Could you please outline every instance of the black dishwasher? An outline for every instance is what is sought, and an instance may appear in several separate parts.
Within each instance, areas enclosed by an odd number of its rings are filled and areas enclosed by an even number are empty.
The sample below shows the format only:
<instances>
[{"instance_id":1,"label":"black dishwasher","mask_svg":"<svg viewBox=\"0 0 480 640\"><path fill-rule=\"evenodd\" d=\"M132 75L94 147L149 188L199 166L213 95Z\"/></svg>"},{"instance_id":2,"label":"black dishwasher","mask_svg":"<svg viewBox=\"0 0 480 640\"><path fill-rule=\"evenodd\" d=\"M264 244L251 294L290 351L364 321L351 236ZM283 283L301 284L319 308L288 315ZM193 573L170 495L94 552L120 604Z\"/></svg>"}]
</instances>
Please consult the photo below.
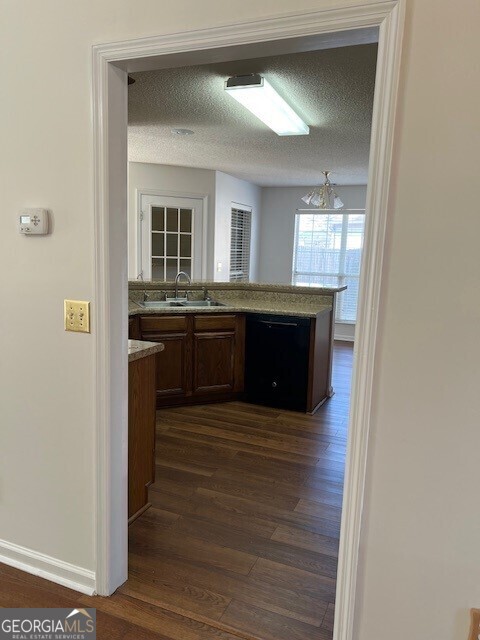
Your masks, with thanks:
<instances>
[{"instance_id":1,"label":"black dishwasher","mask_svg":"<svg viewBox=\"0 0 480 640\"><path fill-rule=\"evenodd\" d=\"M247 316L246 329L245 395L248 402L300 411L306 411L307 401L308 371L310 335L310 319L288 316L251 314Z\"/></svg>"}]
</instances>

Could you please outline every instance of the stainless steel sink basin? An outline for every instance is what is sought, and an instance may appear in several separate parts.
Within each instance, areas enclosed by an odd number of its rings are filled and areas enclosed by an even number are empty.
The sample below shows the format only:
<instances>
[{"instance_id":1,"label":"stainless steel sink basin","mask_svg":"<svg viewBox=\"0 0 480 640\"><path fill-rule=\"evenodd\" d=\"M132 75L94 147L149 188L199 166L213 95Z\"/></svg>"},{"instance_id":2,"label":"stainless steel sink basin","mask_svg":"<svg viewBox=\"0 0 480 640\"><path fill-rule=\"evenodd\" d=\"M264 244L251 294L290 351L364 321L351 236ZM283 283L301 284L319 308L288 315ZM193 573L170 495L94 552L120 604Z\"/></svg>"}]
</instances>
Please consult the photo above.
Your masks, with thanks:
<instances>
[{"instance_id":1,"label":"stainless steel sink basin","mask_svg":"<svg viewBox=\"0 0 480 640\"><path fill-rule=\"evenodd\" d=\"M194 300L190 301L181 302L179 306L186 307L219 307L226 306L226 304L211 300Z\"/></svg>"},{"instance_id":2,"label":"stainless steel sink basin","mask_svg":"<svg viewBox=\"0 0 480 640\"><path fill-rule=\"evenodd\" d=\"M144 302L137 302L141 307L149 309L157 309L182 306L181 301L146 301Z\"/></svg>"},{"instance_id":3,"label":"stainless steel sink basin","mask_svg":"<svg viewBox=\"0 0 480 640\"><path fill-rule=\"evenodd\" d=\"M184 299L175 299L177 300L147 301L137 303L142 307L148 309L159 309L177 307L191 307L195 308L210 307L214 307L227 306L223 303L210 300L194 300L188 301Z\"/></svg>"}]
</instances>

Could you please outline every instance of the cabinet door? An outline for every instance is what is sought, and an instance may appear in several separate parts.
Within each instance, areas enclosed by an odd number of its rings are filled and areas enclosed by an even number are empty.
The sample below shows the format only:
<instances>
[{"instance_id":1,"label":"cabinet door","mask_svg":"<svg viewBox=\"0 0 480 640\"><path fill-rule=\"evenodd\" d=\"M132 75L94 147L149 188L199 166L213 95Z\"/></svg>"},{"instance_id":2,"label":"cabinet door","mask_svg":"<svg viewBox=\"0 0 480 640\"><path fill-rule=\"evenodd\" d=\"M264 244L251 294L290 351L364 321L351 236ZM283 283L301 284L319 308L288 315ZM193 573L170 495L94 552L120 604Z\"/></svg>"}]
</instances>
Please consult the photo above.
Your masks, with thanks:
<instances>
[{"instance_id":1,"label":"cabinet door","mask_svg":"<svg viewBox=\"0 0 480 640\"><path fill-rule=\"evenodd\" d=\"M128 335L129 339L132 339L139 340L140 338L139 317L131 317L130 319L129 317Z\"/></svg>"},{"instance_id":2,"label":"cabinet door","mask_svg":"<svg viewBox=\"0 0 480 640\"><path fill-rule=\"evenodd\" d=\"M186 396L191 394L191 350L189 347L189 338L187 333L180 334L159 334L147 339L163 343L165 348L162 352L157 355L156 373L157 399L166 396Z\"/></svg>"},{"instance_id":3,"label":"cabinet door","mask_svg":"<svg viewBox=\"0 0 480 640\"><path fill-rule=\"evenodd\" d=\"M191 343L191 321L184 315L165 315L148 315L140 317L140 331L143 340L163 343L165 348L156 357L156 379L157 399L160 401L169 397L183 397L191 395L191 381L192 373L191 360L192 356Z\"/></svg>"},{"instance_id":4,"label":"cabinet door","mask_svg":"<svg viewBox=\"0 0 480 640\"><path fill-rule=\"evenodd\" d=\"M195 332L193 348L193 395L202 395L206 393L225 392L233 392L235 383L235 331L229 332Z\"/></svg>"}]
</instances>

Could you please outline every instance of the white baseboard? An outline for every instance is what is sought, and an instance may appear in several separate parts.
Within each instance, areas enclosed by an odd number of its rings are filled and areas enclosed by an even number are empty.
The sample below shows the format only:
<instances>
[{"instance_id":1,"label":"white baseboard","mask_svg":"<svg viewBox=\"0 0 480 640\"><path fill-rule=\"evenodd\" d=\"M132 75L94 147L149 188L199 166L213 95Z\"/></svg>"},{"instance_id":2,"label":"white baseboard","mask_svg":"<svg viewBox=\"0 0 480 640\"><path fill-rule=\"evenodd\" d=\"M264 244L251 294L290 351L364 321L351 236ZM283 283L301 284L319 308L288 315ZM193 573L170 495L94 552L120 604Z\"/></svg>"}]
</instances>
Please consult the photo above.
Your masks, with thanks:
<instances>
[{"instance_id":1,"label":"white baseboard","mask_svg":"<svg viewBox=\"0 0 480 640\"><path fill-rule=\"evenodd\" d=\"M87 595L95 595L95 573L85 569L29 549L0 539L0 562L29 573L38 576Z\"/></svg>"}]
</instances>

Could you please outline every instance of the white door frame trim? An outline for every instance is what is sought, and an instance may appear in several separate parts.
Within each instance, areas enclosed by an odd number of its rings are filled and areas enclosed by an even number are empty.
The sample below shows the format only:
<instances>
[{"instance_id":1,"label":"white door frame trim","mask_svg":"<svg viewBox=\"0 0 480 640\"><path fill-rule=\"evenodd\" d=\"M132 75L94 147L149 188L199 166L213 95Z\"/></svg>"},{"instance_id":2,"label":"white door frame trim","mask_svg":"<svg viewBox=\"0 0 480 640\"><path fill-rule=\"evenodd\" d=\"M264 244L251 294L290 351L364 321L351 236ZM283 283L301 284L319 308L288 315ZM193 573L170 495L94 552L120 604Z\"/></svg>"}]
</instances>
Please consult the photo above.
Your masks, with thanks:
<instances>
[{"instance_id":1,"label":"white door frame trim","mask_svg":"<svg viewBox=\"0 0 480 640\"><path fill-rule=\"evenodd\" d=\"M336 0L336 8L321 11L297 13L250 22L95 46L93 50L93 109L94 117L96 268L95 276L96 378L96 591L104 596L112 593L127 577L126 465L127 407L120 394L124 393L128 365L124 355L127 329L126 278L127 255L122 256L114 242L119 242L119 233L126 233L126 224L118 231L119 207L123 208L126 220L126 91L126 74L129 62L143 58L336 32L359 28L379 27L379 43L366 208L368 213L360 289L350 422L340 544L334 640L352 640L356 595L357 573L368 447L375 350L387 214L404 15L405 0L365 0L355 6L349 6L350 0Z\"/></svg>"}]
</instances>

